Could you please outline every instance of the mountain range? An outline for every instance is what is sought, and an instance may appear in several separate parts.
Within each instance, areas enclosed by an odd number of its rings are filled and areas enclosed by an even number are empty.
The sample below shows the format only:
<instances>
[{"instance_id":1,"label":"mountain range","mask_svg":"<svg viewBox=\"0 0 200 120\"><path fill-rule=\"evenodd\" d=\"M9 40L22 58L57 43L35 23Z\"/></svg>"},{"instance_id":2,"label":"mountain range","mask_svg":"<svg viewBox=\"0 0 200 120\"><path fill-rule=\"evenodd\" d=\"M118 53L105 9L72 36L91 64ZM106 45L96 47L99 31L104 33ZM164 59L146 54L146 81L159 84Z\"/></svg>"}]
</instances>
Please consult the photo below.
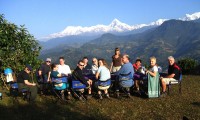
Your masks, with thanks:
<instances>
[{"instance_id":1,"label":"mountain range","mask_svg":"<svg viewBox=\"0 0 200 120\"><path fill-rule=\"evenodd\" d=\"M87 56L90 61L92 57L105 58L109 64L111 61L111 57L114 53L114 49L117 47L121 49L121 54L125 53L129 54L131 58L131 62L134 62L135 59L139 57L143 60L143 64L148 64L149 58L151 56L156 56L158 64L167 67L167 60L166 60L169 55L173 55L176 59L183 57L190 57L195 59L200 60L200 19L186 20L178 20L168 20L162 23L161 25L149 28L141 32L136 33L129 31L129 34L122 35L120 34L106 33L92 40L90 40L85 43L77 48L73 47L68 47L68 46L52 48L50 50L51 52L41 54L40 58L52 57L53 61L58 61L59 56L64 56L68 64L74 69L76 65L76 62L82 58L82 57Z\"/></svg>"},{"instance_id":2,"label":"mountain range","mask_svg":"<svg viewBox=\"0 0 200 120\"><path fill-rule=\"evenodd\" d=\"M48 36L39 39L39 43L41 44L43 48L42 50L42 54L50 51L48 50L52 48L59 47L60 45L64 46L73 47L79 47L85 43L89 41L99 37L103 34L107 33L111 33L117 35L126 35L139 33L144 32L144 31L158 26L162 24L163 22L169 20L167 19L160 19L154 22L152 22L148 24L128 25L128 24L121 22L117 19L115 19L108 25L99 25L87 27L75 26L70 26L66 27L63 31L56 33L51 34ZM186 16L182 18L178 18L178 20L187 21L198 19L200 18L200 12L197 12L190 15L191 14L186 14Z\"/></svg>"}]
</instances>

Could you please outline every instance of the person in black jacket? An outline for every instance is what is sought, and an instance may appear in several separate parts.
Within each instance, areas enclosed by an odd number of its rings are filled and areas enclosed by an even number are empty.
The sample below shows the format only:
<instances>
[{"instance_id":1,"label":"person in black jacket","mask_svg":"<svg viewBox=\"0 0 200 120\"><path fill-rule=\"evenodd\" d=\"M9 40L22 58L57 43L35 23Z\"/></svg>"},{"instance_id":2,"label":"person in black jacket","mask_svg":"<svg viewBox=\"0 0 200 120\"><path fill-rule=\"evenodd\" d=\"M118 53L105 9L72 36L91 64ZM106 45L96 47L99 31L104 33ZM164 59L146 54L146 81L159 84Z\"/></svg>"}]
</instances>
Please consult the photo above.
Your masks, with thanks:
<instances>
[{"instance_id":1,"label":"person in black jacket","mask_svg":"<svg viewBox=\"0 0 200 120\"><path fill-rule=\"evenodd\" d=\"M22 70L19 74L17 78L17 81L19 88L20 91L25 88L26 89L30 91L31 93L30 100L33 101L36 99L37 95L37 88L36 83L29 81L31 80L29 75L32 70L32 67L28 64L27 64L24 70Z\"/></svg>"},{"instance_id":2,"label":"person in black jacket","mask_svg":"<svg viewBox=\"0 0 200 120\"><path fill-rule=\"evenodd\" d=\"M92 80L89 79L83 75L84 62L83 61L79 61L75 70L73 71L72 76L74 79L78 80L82 83L85 84L88 89L88 94L91 95L91 92Z\"/></svg>"},{"instance_id":3,"label":"person in black jacket","mask_svg":"<svg viewBox=\"0 0 200 120\"><path fill-rule=\"evenodd\" d=\"M88 65L88 58L87 57L83 57L82 61L83 61L84 66L82 70L84 75L91 75L92 73L92 67L89 63Z\"/></svg>"}]
</instances>

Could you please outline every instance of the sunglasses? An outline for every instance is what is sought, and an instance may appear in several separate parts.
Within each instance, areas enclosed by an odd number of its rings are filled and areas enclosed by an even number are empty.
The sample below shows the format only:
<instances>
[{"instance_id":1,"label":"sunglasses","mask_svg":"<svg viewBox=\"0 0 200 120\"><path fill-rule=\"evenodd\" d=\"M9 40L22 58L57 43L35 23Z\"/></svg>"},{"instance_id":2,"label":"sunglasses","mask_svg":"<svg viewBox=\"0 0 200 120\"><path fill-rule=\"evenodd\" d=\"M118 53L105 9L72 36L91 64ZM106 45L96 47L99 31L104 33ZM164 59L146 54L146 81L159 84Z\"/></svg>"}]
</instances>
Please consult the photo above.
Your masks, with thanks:
<instances>
[{"instance_id":1,"label":"sunglasses","mask_svg":"<svg viewBox=\"0 0 200 120\"><path fill-rule=\"evenodd\" d=\"M27 71L31 71L28 69L27 67Z\"/></svg>"},{"instance_id":2,"label":"sunglasses","mask_svg":"<svg viewBox=\"0 0 200 120\"><path fill-rule=\"evenodd\" d=\"M85 66L80 64L79 64L81 66Z\"/></svg>"},{"instance_id":3,"label":"sunglasses","mask_svg":"<svg viewBox=\"0 0 200 120\"><path fill-rule=\"evenodd\" d=\"M47 61L45 62L51 63L51 61Z\"/></svg>"}]
</instances>

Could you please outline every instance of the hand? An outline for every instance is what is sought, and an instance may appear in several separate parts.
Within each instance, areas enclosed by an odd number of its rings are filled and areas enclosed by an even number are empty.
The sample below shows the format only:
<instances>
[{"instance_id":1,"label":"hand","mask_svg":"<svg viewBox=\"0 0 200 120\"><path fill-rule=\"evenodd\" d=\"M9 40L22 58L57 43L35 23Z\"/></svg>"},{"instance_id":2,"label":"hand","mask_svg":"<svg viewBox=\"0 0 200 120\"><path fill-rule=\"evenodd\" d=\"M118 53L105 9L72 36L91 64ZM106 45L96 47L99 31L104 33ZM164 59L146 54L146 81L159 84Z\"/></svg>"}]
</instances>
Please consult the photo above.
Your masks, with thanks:
<instances>
[{"instance_id":1,"label":"hand","mask_svg":"<svg viewBox=\"0 0 200 120\"><path fill-rule=\"evenodd\" d=\"M32 86L36 86L36 83L32 83Z\"/></svg>"},{"instance_id":2,"label":"hand","mask_svg":"<svg viewBox=\"0 0 200 120\"><path fill-rule=\"evenodd\" d=\"M87 81L89 85L92 85L92 80L88 79L90 80Z\"/></svg>"},{"instance_id":3,"label":"hand","mask_svg":"<svg viewBox=\"0 0 200 120\"><path fill-rule=\"evenodd\" d=\"M90 81L88 79L87 83L89 84L90 87Z\"/></svg>"}]
</instances>

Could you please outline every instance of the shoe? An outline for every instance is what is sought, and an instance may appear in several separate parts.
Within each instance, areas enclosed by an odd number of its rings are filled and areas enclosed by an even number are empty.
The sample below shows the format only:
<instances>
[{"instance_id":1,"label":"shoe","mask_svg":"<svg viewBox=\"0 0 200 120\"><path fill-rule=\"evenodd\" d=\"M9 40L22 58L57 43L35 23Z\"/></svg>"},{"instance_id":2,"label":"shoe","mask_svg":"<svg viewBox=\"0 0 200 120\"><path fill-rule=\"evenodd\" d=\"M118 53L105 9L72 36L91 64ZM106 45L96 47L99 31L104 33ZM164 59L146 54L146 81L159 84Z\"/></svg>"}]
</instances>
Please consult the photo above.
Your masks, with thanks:
<instances>
[{"instance_id":1,"label":"shoe","mask_svg":"<svg viewBox=\"0 0 200 120\"><path fill-rule=\"evenodd\" d=\"M91 99L92 97L91 93L90 95L89 93L87 96L87 99Z\"/></svg>"},{"instance_id":2,"label":"shoe","mask_svg":"<svg viewBox=\"0 0 200 120\"><path fill-rule=\"evenodd\" d=\"M99 94L99 99L101 99L102 101L103 98L101 94Z\"/></svg>"},{"instance_id":3,"label":"shoe","mask_svg":"<svg viewBox=\"0 0 200 120\"><path fill-rule=\"evenodd\" d=\"M67 100L71 100L72 96L73 95L69 94L68 93Z\"/></svg>"},{"instance_id":4,"label":"shoe","mask_svg":"<svg viewBox=\"0 0 200 120\"><path fill-rule=\"evenodd\" d=\"M141 94L140 90L135 91L136 94L141 95Z\"/></svg>"},{"instance_id":5,"label":"shoe","mask_svg":"<svg viewBox=\"0 0 200 120\"><path fill-rule=\"evenodd\" d=\"M166 97L167 93L166 92L162 92L160 96L161 97Z\"/></svg>"},{"instance_id":6,"label":"shoe","mask_svg":"<svg viewBox=\"0 0 200 120\"><path fill-rule=\"evenodd\" d=\"M43 95L44 94L43 91L40 91L40 94Z\"/></svg>"},{"instance_id":7,"label":"shoe","mask_svg":"<svg viewBox=\"0 0 200 120\"><path fill-rule=\"evenodd\" d=\"M62 92L61 90L61 99L65 101L66 100L65 97L63 90Z\"/></svg>"},{"instance_id":8,"label":"shoe","mask_svg":"<svg viewBox=\"0 0 200 120\"><path fill-rule=\"evenodd\" d=\"M79 96L78 98L81 102L83 100L82 96Z\"/></svg>"},{"instance_id":9,"label":"shoe","mask_svg":"<svg viewBox=\"0 0 200 120\"><path fill-rule=\"evenodd\" d=\"M116 91L116 97L119 98L119 91Z\"/></svg>"},{"instance_id":10,"label":"shoe","mask_svg":"<svg viewBox=\"0 0 200 120\"><path fill-rule=\"evenodd\" d=\"M127 97L130 98L131 98L131 97L130 93L127 93Z\"/></svg>"},{"instance_id":11,"label":"shoe","mask_svg":"<svg viewBox=\"0 0 200 120\"><path fill-rule=\"evenodd\" d=\"M105 97L109 99L110 97L108 93L104 95L107 96Z\"/></svg>"}]
</instances>

